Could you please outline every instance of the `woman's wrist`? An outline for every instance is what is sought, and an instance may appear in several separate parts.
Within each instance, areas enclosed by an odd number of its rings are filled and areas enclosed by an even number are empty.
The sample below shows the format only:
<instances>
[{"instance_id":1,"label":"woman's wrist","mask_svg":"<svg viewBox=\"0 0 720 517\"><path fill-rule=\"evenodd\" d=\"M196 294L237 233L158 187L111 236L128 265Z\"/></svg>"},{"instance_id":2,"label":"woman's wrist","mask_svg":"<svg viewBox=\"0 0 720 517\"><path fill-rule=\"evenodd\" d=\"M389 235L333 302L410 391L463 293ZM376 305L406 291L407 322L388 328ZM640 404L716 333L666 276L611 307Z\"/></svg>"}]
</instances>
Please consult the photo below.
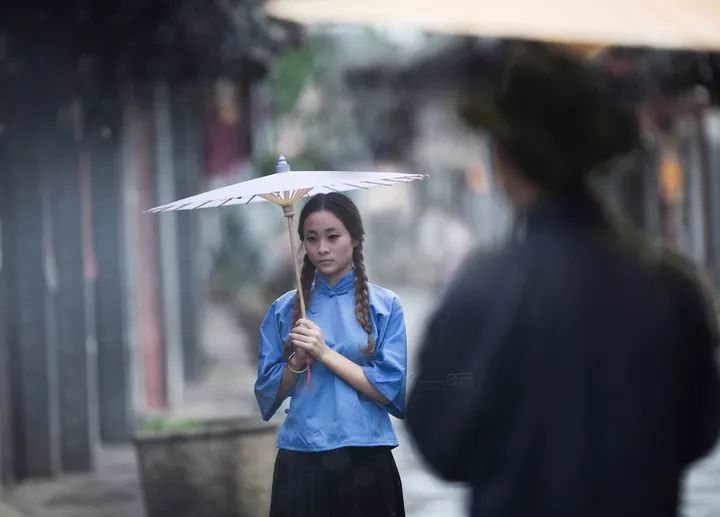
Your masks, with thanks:
<instances>
[{"instance_id":1,"label":"woman's wrist","mask_svg":"<svg viewBox=\"0 0 720 517\"><path fill-rule=\"evenodd\" d=\"M328 359L335 351L329 347L325 346L317 356L316 360L324 364Z\"/></svg>"},{"instance_id":2,"label":"woman's wrist","mask_svg":"<svg viewBox=\"0 0 720 517\"><path fill-rule=\"evenodd\" d=\"M290 369L293 373L297 373L305 369L306 365L303 359L300 359L296 353L293 353L288 359L287 364Z\"/></svg>"}]
</instances>

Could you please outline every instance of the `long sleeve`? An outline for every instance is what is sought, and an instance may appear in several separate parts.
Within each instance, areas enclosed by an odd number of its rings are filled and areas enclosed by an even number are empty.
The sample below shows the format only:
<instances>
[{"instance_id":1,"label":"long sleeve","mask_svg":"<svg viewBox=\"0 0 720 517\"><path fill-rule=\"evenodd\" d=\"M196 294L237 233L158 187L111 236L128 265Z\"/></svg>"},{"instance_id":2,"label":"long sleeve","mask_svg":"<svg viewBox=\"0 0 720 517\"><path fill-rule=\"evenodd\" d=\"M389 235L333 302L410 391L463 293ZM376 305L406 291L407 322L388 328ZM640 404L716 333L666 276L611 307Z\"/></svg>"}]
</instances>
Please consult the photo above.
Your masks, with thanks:
<instances>
[{"instance_id":1,"label":"long sleeve","mask_svg":"<svg viewBox=\"0 0 720 517\"><path fill-rule=\"evenodd\" d=\"M473 417L472 404L472 393L468 390L472 385L473 373L467 371L467 359L458 343L459 334L451 331L451 323L445 316L445 311L441 309L432 321L424 339L418 363L419 372L409 397L406 422L415 445L428 464L443 478L455 481L464 481L468 479L466 469L469 459L470 431Z\"/></svg>"},{"instance_id":2,"label":"long sleeve","mask_svg":"<svg viewBox=\"0 0 720 517\"><path fill-rule=\"evenodd\" d=\"M404 314L403 310L397 298L392 302L392 308L387 322L378 337L376 344L376 353L368 365L362 367L367 378L379 393L389 401L388 412L392 415L400 419L404 418L405 412L407 349L407 341Z\"/></svg>"},{"instance_id":3,"label":"long sleeve","mask_svg":"<svg viewBox=\"0 0 720 517\"><path fill-rule=\"evenodd\" d=\"M278 409L283 400L276 400L285 362L282 354L283 348L279 324L275 310L277 305L273 303L268 310L260 328L260 339L258 355L258 375L255 385L255 395L264 421L268 421Z\"/></svg>"},{"instance_id":4,"label":"long sleeve","mask_svg":"<svg viewBox=\"0 0 720 517\"><path fill-rule=\"evenodd\" d=\"M355 272L350 272L332 286L322 274L317 273L306 309L308 318L321 328L327 347L351 362L343 361L344 366L353 368L353 379L364 383L362 391L366 393L372 378L380 392L391 400L391 404L384 404L363 394L326 364L316 360L311 367L311 386L303 376L290 375L285 364L283 351L292 322L293 307L297 291L289 291L278 298L270 308L261 325L255 393L263 419L267 421L275 414L285 398L292 398L288 410L277 417L284 417L278 433L277 446L281 449L310 452L326 451L343 447L397 446L398 442L389 415L391 411L400 415L404 410L404 388L406 346L403 316L399 304L393 309L394 293L369 283L369 308L376 340L375 354L369 358L363 352L368 336L357 320L354 288ZM280 386L285 393L284 376L290 384L288 396L278 397Z\"/></svg>"},{"instance_id":5,"label":"long sleeve","mask_svg":"<svg viewBox=\"0 0 720 517\"><path fill-rule=\"evenodd\" d=\"M497 409L507 404L507 398L512 396L513 389L503 366L507 352L503 346L514 317L522 281L523 274L498 274L497 268L482 267L483 260L476 263L469 262L450 288L427 328L418 362L418 373L408 401L407 425L416 447L430 466L443 478L454 481L468 481L474 474L470 471L479 469L492 460L496 452L493 447L503 436L497 425Z\"/></svg>"}]
</instances>

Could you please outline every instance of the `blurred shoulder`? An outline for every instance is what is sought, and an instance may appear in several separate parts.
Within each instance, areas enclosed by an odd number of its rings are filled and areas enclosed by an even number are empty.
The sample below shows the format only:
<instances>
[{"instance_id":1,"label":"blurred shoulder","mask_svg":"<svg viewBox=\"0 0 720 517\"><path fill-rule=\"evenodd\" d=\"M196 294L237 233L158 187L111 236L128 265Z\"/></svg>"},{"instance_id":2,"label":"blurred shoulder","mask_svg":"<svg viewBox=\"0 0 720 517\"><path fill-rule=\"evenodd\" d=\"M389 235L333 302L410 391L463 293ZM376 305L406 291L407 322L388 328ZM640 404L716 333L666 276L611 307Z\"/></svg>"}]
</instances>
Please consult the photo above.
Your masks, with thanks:
<instances>
[{"instance_id":1,"label":"blurred shoulder","mask_svg":"<svg viewBox=\"0 0 720 517\"><path fill-rule=\"evenodd\" d=\"M507 244L500 247L490 248L477 248L470 252L443 291L439 293L440 301L436 308L434 315L434 319L455 322L463 320L474 320L486 313L488 308L495 305L503 305L512 295L518 282L527 268L527 258L523 253L523 246Z\"/></svg>"},{"instance_id":2,"label":"blurred shoulder","mask_svg":"<svg viewBox=\"0 0 720 517\"><path fill-rule=\"evenodd\" d=\"M711 284L706 272L688 258L675 251L665 248L658 249L659 264L658 275L669 289L672 296L681 304L689 303L694 304L712 304Z\"/></svg>"},{"instance_id":3,"label":"blurred shoulder","mask_svg":"<svg viewBox=\"0 0 720 517\"><path fill-rule=\"evenodd\" d=\"M620 249L625 250L624 257L639 262L643 268L649 271L660 279L672 282L677 282L686 286L697 284L701 276L700 270L689 258L659 242L651 240L647 235L636 228L615 220L613 226L614 234L622 245Z\"/></svg>"},{"instance_id":4,"label":"blurred shoulder","mask_svg":"<svg viewBox=\"0 0 720 517\"><path fill-rule=\"evenodd\" d=\"M688 257L662 244L651 242L643 236L633 240L636 244L634 248L642 263L644 269L649 272L655 285L660 287L661 291L669 302L675 309L677 315L686 315L692 311L712 309L713 301L711 283L706 272Z\"/></svg>"},{"instance_id":5,"label":"blurred shoulder","mask_svg":"<svg viewBox=\"0 0 720 517\"><path fill-rule=\"evenodd\" d=\"M516 259L521 256L520 247L507 244L497 248L479 247L468 254L447 287L448 294L477 291L484 287L488 287L502 281L503 276L509 273L511 269L520 266Z\"/></svg>"}]
</instances>

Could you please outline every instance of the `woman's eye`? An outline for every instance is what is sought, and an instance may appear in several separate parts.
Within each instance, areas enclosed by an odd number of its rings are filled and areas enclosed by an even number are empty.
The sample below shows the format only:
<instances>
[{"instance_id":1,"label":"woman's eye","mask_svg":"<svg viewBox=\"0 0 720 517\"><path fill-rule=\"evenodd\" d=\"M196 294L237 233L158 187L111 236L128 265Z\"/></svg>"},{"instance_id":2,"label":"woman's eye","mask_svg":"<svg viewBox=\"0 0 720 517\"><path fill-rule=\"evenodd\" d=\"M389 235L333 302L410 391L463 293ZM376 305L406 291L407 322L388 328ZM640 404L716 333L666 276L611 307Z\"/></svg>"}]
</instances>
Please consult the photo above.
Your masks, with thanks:
<instances>
[{"instance_id":1,"label":"woman's eye","mask_svg":"<svg viewBox=\"0 0 720 517\"><path fill-rule=\"evenodd\" d=\"M339 237L339 235L331 235L328 237L330 241L334 241L338 239Z\"/></svg>"},{"instance_id":2,"label":"woman's eye","mask_svg":"<svg viewBox=\"0 0 720 517\"><path fill-rule=\"evenodd\" d=\"M312 243L313 241L314 243L317 239L316 237L312 236L307 236L305 240Z\"/></svg>"}]
</instances>

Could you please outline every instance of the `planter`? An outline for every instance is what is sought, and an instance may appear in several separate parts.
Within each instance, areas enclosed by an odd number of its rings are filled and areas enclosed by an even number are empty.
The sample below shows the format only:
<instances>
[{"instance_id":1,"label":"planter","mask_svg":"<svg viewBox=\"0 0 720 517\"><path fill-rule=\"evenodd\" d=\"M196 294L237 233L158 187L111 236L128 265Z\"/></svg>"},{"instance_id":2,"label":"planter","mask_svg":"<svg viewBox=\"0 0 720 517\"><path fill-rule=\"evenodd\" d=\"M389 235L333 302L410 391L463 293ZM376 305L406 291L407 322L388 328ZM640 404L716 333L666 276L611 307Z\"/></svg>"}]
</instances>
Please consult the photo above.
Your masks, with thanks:
<instances>
[{"instance_id":1,"label":"planter","mask_svg":"<svg viewBox=\"0 0 720 517\"><path fill-rule=\"evenodd\" d=\"M269 512L270 493L276 448L275 442L277 427L250 419L204 421L171 429L139 432L133 439L137 455L141 484L147 517L266 517Z\"/></svg>"}]
</instances>

